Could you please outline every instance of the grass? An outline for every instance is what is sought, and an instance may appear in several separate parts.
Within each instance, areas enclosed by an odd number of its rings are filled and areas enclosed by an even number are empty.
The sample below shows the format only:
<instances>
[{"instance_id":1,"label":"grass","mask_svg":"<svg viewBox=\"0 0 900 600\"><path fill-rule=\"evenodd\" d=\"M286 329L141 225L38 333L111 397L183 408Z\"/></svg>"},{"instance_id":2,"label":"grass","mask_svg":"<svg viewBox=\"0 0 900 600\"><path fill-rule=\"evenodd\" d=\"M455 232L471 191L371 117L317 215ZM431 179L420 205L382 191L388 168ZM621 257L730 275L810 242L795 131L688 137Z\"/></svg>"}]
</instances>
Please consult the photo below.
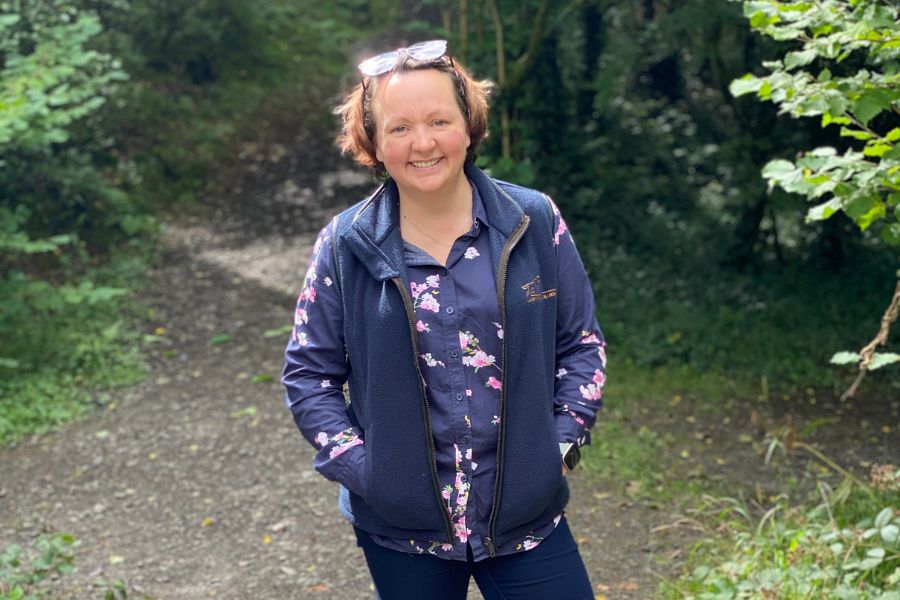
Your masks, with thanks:
<instances>
[{"instance_id":1,"label":"grass","mask_svg":"<svg viewBox=\"0 0 900 600\"><path fill-rule=\"evenodd\" d=\"M136 319L136 281L140 281L146 262L121 259L82 274L79 280L92 283L85 293L63 293L59 289L40 283L41 301L30 300L28 290L11 287L4 288L8 307L15 301L24 317L21 322L3 322L4 347L16 360L3 368L6 376L0 382L0 444L9 444L29 434L46 431L76 418L109 401L111 389L135 383L144 377L146 370L140 350L141 337L131 325Z\"/></svg>"}]
</instances>

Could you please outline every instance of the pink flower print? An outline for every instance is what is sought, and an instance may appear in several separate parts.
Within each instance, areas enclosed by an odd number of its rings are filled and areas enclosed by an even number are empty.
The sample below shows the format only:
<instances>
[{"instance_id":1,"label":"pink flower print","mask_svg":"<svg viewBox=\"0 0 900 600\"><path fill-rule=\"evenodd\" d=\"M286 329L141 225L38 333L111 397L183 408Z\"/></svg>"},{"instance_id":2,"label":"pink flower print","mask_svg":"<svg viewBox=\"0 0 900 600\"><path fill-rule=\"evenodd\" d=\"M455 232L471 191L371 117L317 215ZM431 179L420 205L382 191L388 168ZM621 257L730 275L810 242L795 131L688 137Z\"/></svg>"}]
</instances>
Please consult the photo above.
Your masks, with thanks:
<instances>
[{"instance_id":1,"label":"pink flower print","mask_svg":"<svg viewBox=\"0 0 900 600\"><path fill-rule=\"evenodd\" d=\"M415 282L411 282L410 285L412 295L414 299L418 299L421 294L429 288L426 284L419 284Z\"/></svg>"},{"instance_id":2,"label":"pink flower print","mask_svg":"<svg viewBox=\"0 0 900 600\"><path fill-rule=\"evenodd\" d=\"M501 323L494 322L493 323L497 328L497 333L496 331L497 336L499 339L503 339L504 335L504 334Z\"/></svg>"},{"instance_id":3,"label":"pink flower print","mask_svg":"<svg viewBox=\"0 0 900 600\"><path fill-rule=\"evenodd\" d=\"M448 552L452 550L453 548L452 544L449 544L445 543L441 545L441 550Z\"/></svg>"},{"instance_id":4,"label":"pink flower print","mask_svg":"<svg viewBox=\"0 0 900 600\"><path fill-rule=\"evenodd\" d=\"M308 316L307 311L303 308L297 307L295 311L295 317L294 321L295 325L302 325L308 323Z\"/></svg>"},{"instance_id":5,"label":"pink flower print","mask_svg":"<svg viewBox=\"0 0 900 600\"><path fill-rule=\"evenodd\" d=\"M528 536L523 542L522 546L525 551L531 550L539 545L540 540L532 536Z\"/></svg>"},{"instance_id":6,"label":"pink flower print","mask_svg":"<svg viewBox=\"0 0 900 600\"><path fill-rule=\"evenodd\" d=\"M324 280L325 285L329 287L334 284L331 278L326 276Z\"/></svg>"},{"instance_id":7,"label":"pink flower print","mask_svg":"<svg viewBox=\"0 0 900 600\"><path fill-rule=\"evenodd\" d=\"M462 361L464 365L471 366L477 370L484 367L491 366L495 363L496 358L492 355L490 355L479 349L471 356L467 356L463 357ZM499 386L495 386L495 389L499 389ZM495 379L492 376L491 379Z\"/></svg>"},{"instance_id":8,"label":"pink flower print","mask_svg":"<svg viewBox=\"0 0 900 600\"><path fill-rule=\"evenodd\" d=\"M461 462L462 458L462 454L457 444L454 444L455 458L455 464L457 468L458 473L457 482L459 482L459 475L461 475L459 469ZM456 486L459 488L459 485Z\"/></svg>"},{"instance_id":9,"label":"pink flower print","mask_svg":"<svg viewBox=\"0 0 900 600\"><path fill-rule=\"evenodd\" d=\"M433 288L439 288L440 276L436 274L426 277L426 286Z\"/></svg>"},{"instance_id":10,"label":"pink flower print","mask_svg":"<svg viewBox=\"0 0 900 600\"><path fill-rule=\"evenodd\" d=\"M601 363L604 367L605 369L607 363L605 347L601 345L598 349L598 355L601 361Z\"/></svg>"},{"instance_id":11,"label":"pink flower print","mask_svg":"<svg viewBox=\"0 0 900 600\"><path fill-rule=\"evenodd\" d=\"M467 397L471 397L472 395L472 390L470 389L466 389L465 392Z\"/></svg>"},{"instance_id":12,"label":"pink flower print","mask_svg":"<svg viewBox=\"0 0 900 600\"><path fill-rule=\"evenodd\" d=\"M583 399L595 401L600 400L602 396L602 391L601 386L594 383L584 385L579 386Z\"/></svg>"},{"instance_id":13,"label":"pink flower print","mask_svg":"<svg viewBox=\"0 0 900 600\"><path fill-rule=\"evenodd\" d=\"M590 331L582 331L580 343L583 344L603 344L599 338L596 333Z\"/></svg>"},{"instance_id":14,"label":"pink flower print","mask_svg":"<svg viewBox=\"0 0 900 600\"><path fill-rule=\"evenodd\" d=\"M465 523L465 516L463 516L454 525L454 532L459 542L463 543L467 543L468 532Z\"/></svg>"},{"instance_id":15,"label":"pink flower print","mask_svg":"<svg viewBox=\"0 0 900 600\"><path fill-rule=\"evenodd\" d=\"M319 432L316 436L315 440L317 444L321 447L323 447L328 444L329 440L327 433L323 432Z\"/></svg>"},{"instance_id":16,"label":"pink flower print","mask_svg":"<svg viewBox=\"0 0 900 600\"><path fill-rule=\"evenodd\" d=\"M426 353L419 356L425 361L425 362L428 367L433 367L438 366L445 367L445 364L441 361L437 360L433 357L431 353Z\"/></svg>"},{"instance_id":17,"label":"pink flower print","mask_svg":"<svg viewBox=\"0 0 900 600\"><path fill-rule=\"evenodd\" d=\"M494 415L491 421L491 424L494 425L499 425L501 421L500 417L496 415Z\"/></svg>"},{"instance_id":18,"label":"pink flower print","mask_svg":"<svg viewBox=\"0 0 900 600\"><path fill-rule=\"evenodd\" d=\"M565 368L561 368L557 371L556 375L556 379L560 379L565 376L568 372Z\"/></svg>"},{"instance_id":19,"label":"pink flower print","mask_svg":"<svg viewBox=\"0 0 900 600\"><path fill-rule=\"evenodd\" d=\"M344 436L346 439L341 442L331 450L329 457L333 459L355 446L363 444L363 440L359 439L355 434L348 436Z\"/></svg>"},{"instance_id":20,"label":"pink flower print","mask_svg":"<svg viewBox=\"0 0 900 600\"><path fill-rule=\"evenodd\" d=\"M459 340L461 349L465 350L469 344L469 336L468 332L459 331Z\"/></svg>"},{"instance_id":21,"label":"pink flower print","mask_svg":"<svg viewBox=\"0 0 900 600\"><path fill-rule=\"evenodd\" d=\"M440 309L440 303L436 300L432 294L428 294L421 297L421 302L419 305L422 309L430 311L437 313Z\"/></svg>"},{"instance_id":22,"label":"pink flower print","mask_svg":"<svg viewBox=\"0 0 900 600\"><path fill-rule=\"evenodd\" d=\"M472 448L468 448L466 451L466 455L465 456L466 460L471 461L472 459Z\"/></svg>"},{"instance_id":23,"label":"pink flower print","mask_svg":"<svg viewBox=\"0 0 900 600\"><path fill-rule=\"evenodd\" d=\"M563 515L562 516L562 512L553 519L554 527L558 526L559 522L560 522Z\"/></svg>"},{"instance_id":24,"label":"pink flower print","mask_svg":"<svg viewBox=\"0 0 900 600\"><path fill-rule=\"evenodd\" d=\"M423 321L419 320L416 324L416 328L418 332L431 332L430 326L427 324L423 323Z\"/></svg>"},{"instance_id":25,"label":"pink flower print","mask_svg":"<svg viewBox=\"0 0 900 600\"><path fill-rule=\"evenodd\" d=\"M476 248L472 247L469 247L466 251L463 258L467 259L472 260L480 255Z\"/></svg>"},{"instance_id":26,"label":"pink flower print","mask_svg":"<svg viewBox=\"0 0 900 600\"><path fill-rule=\"evenodd\" d=\"M329 379L325 379L321 381L320 386L320 387L324 388L328 388L332 387L332 384Z\"/></svg>"},{"instance_id":27,"label":"pink flower print","mask_svg":"<svg viewBox=\"0 0 900 600\"><path fill-rule=\"evenodd\" d=\"M301 346L307 346L309 343L308 338L306 332L298 332L296 335L296 343Z\"/></svg>"},{"instance_id":28,"label":"pink flower print","mask_svg":"<svg viewBox=\"0 0 900 600\"><path fill-rule=\"evenodd\" d=\"M602 387L605 382L605 374L602 370L596 369L592 380L597 386Z\"/></svg>"},{"instance_id":29,"label":"pink flower print","mask_svg":"<svg viewBox=\"0 0 900 600\"><path fill-rule=\"evenodd\" d=\"M316 289L313 287L309 287L308 290L308 294L309 302L313 303L315 302L316 294Z\"/></svg>"},{"instance_id":30,"label":"pink flower print","mask_svg":"<svg viewBox=\"0 0 900 600\"><path fill-rule=\"evenodd\" d=\"M490 376L485 385L494 389L500 390L502 386L502 382L493 376Z\"/></svg>"},{"instance_id":31,"label":"pink flower print","mask_svg":"<svg viewBox=\"0 0 900 600\"><path fill-rule=\"evenodd\" d=\"M450 484L446 485L442 488L442 496L445 500L449 500L452 492L453 488Z\"/></svg>"},{"instance_id":32,"label":"pink flower print","mask_svg":"<svg viewBox=\"0 0 900 600\"><path fill-rule=\"evenodd\" d=\"M554 235L553 241L554 245L559 245L561 236L565 234L568 229L564 220L561 216L560 218L557 230Z\"/></svg>"},{"instance_id":33,"label":"pink flower print","mask_svg":"<svg viewBox=\"0 0 900 600\"><path fill-rule=\"evenodd\" d=\"M477 468L478 463L474 462L471 462L471 466L473 473L474 473Z\"/></svg>"}]
</instances>

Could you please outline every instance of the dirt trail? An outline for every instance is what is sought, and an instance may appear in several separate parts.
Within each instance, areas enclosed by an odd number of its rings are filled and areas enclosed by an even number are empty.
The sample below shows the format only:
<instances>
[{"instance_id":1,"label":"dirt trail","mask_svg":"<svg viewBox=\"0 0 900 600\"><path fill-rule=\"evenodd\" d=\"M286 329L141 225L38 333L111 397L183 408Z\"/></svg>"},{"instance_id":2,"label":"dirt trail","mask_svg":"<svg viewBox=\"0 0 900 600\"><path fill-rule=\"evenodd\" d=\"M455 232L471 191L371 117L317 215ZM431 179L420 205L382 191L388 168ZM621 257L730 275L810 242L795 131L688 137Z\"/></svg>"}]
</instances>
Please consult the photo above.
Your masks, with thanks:
<instances>
[{"instance_id":1,"label":"dirt trail","mask_svg":"<svg viewBox=\"0 0 900 600\"><path fill-rule=\"evenodd\" d=\"M111 406L55 433L35 437L0 451L0 545L26 543L42 532L70 531L80 542L76 557L77 570L61 580L64 598L99 598L95 580L121 578L129 585L129 596L162 599L231 598L236 599L341 598L352 599L372 597L368 575L351 530L336 509L337 487L311 470L312 449L301 439L283 403L278 378L285 335L265 337L264 332L287 325L314 235L336 208L358 199L372 186L364 176L326 164L336 159L317 156L286 157L284 145L246 151L246 175L206 198L198 209L166 226L164 261L152 274L145 301L153 308L143 328L146 334L163 327L162 342L149 347L150 375L143 383L118 393ZM572 476L573 499L568 514L594 583L608 598L651 598L656 581L647 569L649 529L667 516L639 506L577 471ZM210 346L211 337L228 334L228 341ZM295 173L328 173L320 177Z\"/></svg>"}]
</instances>

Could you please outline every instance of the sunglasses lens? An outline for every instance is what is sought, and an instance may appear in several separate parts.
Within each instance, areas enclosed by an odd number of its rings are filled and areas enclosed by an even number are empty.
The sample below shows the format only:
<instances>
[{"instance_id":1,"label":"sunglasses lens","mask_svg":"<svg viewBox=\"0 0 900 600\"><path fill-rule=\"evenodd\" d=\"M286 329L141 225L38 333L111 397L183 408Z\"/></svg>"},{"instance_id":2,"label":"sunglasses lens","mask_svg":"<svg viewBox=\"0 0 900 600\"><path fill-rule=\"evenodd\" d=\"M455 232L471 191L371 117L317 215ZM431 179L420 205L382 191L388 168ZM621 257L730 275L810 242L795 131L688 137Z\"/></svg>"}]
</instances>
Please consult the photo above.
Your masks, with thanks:
<instances>
[{"instance_id":1,"label":"sunglasses lens","mask_svg":"<svg viewBox=\"0 0 900 600\"><path fill-rule=\"evenodd\" d=\"M359 64L358 68L362 74L371 77L377 76L386 73L393 67L399 56L398 51L390 51L371 58Z\"/></svg>"},{"instance_id":2,"label":"sunglasses lens","mask_svg":"<svg viewBox=\"0 0 900 600\"><path fill-rule=\"evenodd\" d=\"M446 53L447 45L447 40L430 40L432 41L421 42L410 46L407 50L408 54L413 58L420 61L437 59L441 57Z\"/></svg>"}]
</instances>

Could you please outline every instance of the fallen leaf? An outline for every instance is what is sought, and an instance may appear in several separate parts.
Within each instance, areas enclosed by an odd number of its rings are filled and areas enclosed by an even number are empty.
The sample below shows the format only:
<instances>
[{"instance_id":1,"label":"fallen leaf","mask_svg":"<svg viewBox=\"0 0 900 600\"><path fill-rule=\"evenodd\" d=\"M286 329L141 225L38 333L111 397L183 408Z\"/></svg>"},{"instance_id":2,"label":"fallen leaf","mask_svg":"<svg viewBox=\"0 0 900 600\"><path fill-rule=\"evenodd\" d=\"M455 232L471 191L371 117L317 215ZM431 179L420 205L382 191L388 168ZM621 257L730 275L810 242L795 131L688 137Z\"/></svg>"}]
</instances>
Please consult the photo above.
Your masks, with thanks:
<instances>
[{"instance_id":1,"label":"fallen leaf","mask_svg":"<svg viewBox=\"0 0 900 600\"><path fill-rule=\"evenodd\" d=\"M122 556L116 555L110 555L109 558L109 564L114 565L123 563L126 559Z\"/></svg>"},{"instance_id":2,"label":"fallen leaf","mask_svg":"<svg viewBox=\"0 0 900 600\"><path fill-rule=\"evenodd\" d=\"M161 327L161 326L154 329L154 335L159 336L163 336L166 332L165 327Z\"/></svg>"},{"instance_id":3,"label":"fallen leaf","mask_svg":"<svg viewBox=\"0 0 900 600\"><path fill-rule=\"evenodd\" d=\"M157 454L156 452L152 452L148 454L148 459L151 460L156 460L157 458Z\"/></svg>"},{"instance_id":4,"label":"fallen leaf","mask_svg":"<svg viewBox=\"0 0 900 600\"><path fill-rule=\"evenodd\" d=\"M242 409L239 409L231 413L231 418L239 418L243 416L254 416L257 414L257 410L256 406L249 406Z\"/></svg>"},{"instance_id":5,"label":"fallen leaf","mask_svg":"<svg viewBox=\"0 0 900 600\"><path fill-rule=\"evenodd\" d=\"M223 333L212 336L207 343L212 346L217 345L223 344L228 342L232 339L232 335L227 333Z\"/></svg>"},{"instance_id":6,"label":"fallen leaf","mask_svg":"<svg viewBox=\"0 0 900 600\"><path fill-rule=\"evenodd\" d=\"M198 444L191 444L189 447L190 452L194 453L198 451L199 447Z\"/></svg>"},{"instance_id":7,"label":"fallen leaf","mask_svg":"<svg viewBox=\"0 0 900 600\"><path fill-rule=\"evenodd\" d=\"M323 584L318 584L307 587L306 590L308 592L324 592L329 590L330 586L326 584L322 583Z\"/></svg>"},{"instance_id":8,"label":"fallen leaf","mask_svg":"<svg viewBox=\"0 0 900 600\"><path fill-rule=\"evenodd\" d=\"M109 431L103 430L95 433L95 437L102 440L108 438L110 434Z\"/></svg>"},{"instance_id":9,"label":"fallen leaf","mask_svg":"<svg viewBox=\"0 0 900 600\"><path fill-rule=\"evenodd\" d=\"M215 521L212 517L205 517L202 522L202 527L207 527L212 525L216 522Z\"/></svg>"},{"instance_id":10,"label":"fallen leaf","mask_svg":"<svg viewBox=\"0 0 900 600\"><path fill-rule=\"evenodd\" d=\"M599 593L595 595L595 600L607 600L607 596L603 594L599 594Z\"/></svg>"},{"instance_id":11,"label":"fallen leaf","mask_svg":"<svg viewBox=\"0 0 900 600\"><path fill-rule=\"evenodd\" d=\"M271 543L272 539L271 535L267 534L266 533L263 537L262 541L264 545L267 545Z\"/></svg>"},{"instance_id":12,"label":"fallen leaf","mask_svg":"<svg viewBox=\"0 0 900 600\"><path fill-rule=\"evenodd\" d=\"M254 375L250 378L250 383L264 383L273 381L274 377L270 374L267 373Z\"/></svg>"}]
</instances>

